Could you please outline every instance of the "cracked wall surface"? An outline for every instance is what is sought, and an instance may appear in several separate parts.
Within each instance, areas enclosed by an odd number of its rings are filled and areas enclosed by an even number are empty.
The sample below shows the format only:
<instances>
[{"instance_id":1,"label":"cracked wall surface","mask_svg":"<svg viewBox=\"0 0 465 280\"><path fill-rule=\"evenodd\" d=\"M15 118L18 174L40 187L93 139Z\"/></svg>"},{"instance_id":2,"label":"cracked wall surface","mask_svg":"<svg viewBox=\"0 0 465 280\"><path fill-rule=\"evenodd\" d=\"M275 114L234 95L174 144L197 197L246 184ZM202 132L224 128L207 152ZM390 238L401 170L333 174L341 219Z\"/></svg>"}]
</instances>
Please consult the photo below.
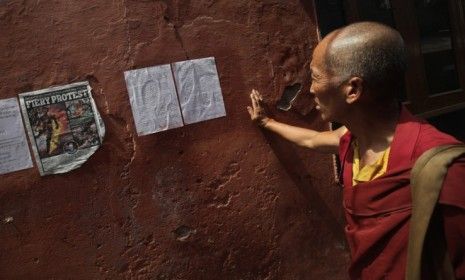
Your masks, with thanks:
<instances>
[{"instance_id":1,"label":"cracked wall surface","mask_svg":"<svg viewBox=\"0 0 465 280\"><path fill-rule=\"evenodd\" d=\"M308 64L317 39L315 18L311 1L287 0L240 1L218 0L187 0L137 1L133 0L63 1L0 0L0 98L16 97L19 93L88 79L93 89L93 96L105 122L107 133L102 147L81 168L66 174L41 177L35 168L0 176L0 279L345 279L348 253L343 235L343 221L339 188L334 181L332 158L299 148L257 128L250 121L246 109L251 88L256 88L262 92L273 116L282 121L319 130L328 129L328 125L319 119L308 94L309 78ZM228 117L200 123L143 137L137 137L122 71L210 56L215 56ZM304 89L289 112L280 112L274 108L285 87L300 82Z\"/></svg>"}]
</instances>

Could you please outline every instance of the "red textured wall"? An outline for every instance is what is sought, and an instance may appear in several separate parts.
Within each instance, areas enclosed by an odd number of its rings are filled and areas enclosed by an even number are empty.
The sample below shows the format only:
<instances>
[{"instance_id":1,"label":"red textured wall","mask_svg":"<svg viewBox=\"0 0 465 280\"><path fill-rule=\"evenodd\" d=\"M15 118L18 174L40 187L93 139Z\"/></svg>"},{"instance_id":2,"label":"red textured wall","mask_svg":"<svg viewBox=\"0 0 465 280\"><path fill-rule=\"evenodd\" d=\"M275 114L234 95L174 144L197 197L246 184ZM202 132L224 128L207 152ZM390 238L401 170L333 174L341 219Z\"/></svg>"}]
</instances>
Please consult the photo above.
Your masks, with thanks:
<instances>
[{"instance_id":1,"label":"red textured wall","mask_svg":"<svg viewBox=\"0 0 465 280\"><path fill-rule=\"evenodd\" d=\"M299 96L297 109L280 113L273 108L285 86L300 81L308 88L308 65L312 49L317 41L315 18L311 1L286 0L240 1L222 0L108 1L56 1L2 0L0 6L0 98L13 97L22 92L85 80L90 80L95 100L108 130L103 145L81 168L66 174L41 177L35 168L0 176L0 279L345 279L348 256L343 234L343 222L339 189L334 182L331 157L304 150L261 131L252 124L245 108L249 103L248 94L253 87L262 91L276 118L295 124L323 130L328 128L311 109L309 96ZM136 135L122 71L207 56L216 58L227 113L226 117L143 137Z\"/></svg>"}]
</instances>

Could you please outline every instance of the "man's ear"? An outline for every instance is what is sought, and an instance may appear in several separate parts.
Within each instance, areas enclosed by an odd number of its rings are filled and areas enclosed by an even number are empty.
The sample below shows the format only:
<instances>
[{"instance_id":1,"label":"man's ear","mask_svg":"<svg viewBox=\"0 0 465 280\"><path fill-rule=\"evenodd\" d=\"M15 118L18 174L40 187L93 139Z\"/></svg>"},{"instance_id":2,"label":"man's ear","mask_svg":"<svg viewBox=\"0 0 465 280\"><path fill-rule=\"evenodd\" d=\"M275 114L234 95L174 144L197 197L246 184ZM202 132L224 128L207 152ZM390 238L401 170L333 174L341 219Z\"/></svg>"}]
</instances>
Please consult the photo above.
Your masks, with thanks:
<instances>
[{"instance_id":1,"label":"man's ear","mask_svg":"<svg viewBox=\"0 0 465 280\"><path fill-rule=\"evenodd\" d=\"M347 81L346 92L346 101L348 104L352 104L356 102L356 101L360 99L363 91L363 79L359 77L353 77Z\"/></svg>"}]
</instances>

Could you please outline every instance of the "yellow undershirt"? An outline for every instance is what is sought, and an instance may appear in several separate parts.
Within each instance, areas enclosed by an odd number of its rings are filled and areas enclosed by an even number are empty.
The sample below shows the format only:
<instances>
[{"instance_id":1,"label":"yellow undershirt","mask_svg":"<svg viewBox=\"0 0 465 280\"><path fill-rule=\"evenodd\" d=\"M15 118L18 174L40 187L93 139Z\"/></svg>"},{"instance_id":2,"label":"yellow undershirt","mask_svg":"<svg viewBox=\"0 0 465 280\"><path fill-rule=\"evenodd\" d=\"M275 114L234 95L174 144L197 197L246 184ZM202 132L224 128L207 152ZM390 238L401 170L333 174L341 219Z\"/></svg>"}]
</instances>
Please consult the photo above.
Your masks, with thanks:
<instances>
[{"instance_id":1,"label":"yellow undershirt","mask_svg":"<svg viewBox=\"0 0 465 280\"><path fill-rule=\"evenodd\" d=\"M374 163L369 165L365 165L361 170L360 167L360 156L358 144L356 140L352 142L352 145L354 152L352 171L353 173L352 179L353 187L360 183L370 181L382 175L386 172L387 168L388 161L390 149L390 147L386 149L380 158Z\"/></svg>"}]
</instances>

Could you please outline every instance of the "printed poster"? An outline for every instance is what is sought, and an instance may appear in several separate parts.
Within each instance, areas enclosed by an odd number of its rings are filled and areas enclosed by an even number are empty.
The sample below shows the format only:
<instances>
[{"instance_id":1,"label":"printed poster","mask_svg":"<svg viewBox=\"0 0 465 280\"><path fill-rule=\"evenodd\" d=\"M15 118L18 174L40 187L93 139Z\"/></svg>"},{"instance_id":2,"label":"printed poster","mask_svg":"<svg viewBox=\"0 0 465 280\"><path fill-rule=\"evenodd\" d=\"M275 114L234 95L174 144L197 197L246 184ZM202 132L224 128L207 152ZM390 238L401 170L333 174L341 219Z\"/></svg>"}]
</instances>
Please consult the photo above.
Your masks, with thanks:
<instances>
[{"instance_id":1,"label":"printed poster","mask_svg":"<svg viewBox=\"0 0 465 280\"><path fill-rule=\"evenodd\" d=\"M3 174L33 167L29 149L26 137L18 103L16 98L5 99L0 100L0 174Z\"/></svg>"},{"instance_id":2,"label":"printed poster","mask_svg":"<svg viewBox=\"0 0 465 280\"><path fill-rule=\"evenodd\" d=\"M90 84L86 81L72 84L19 94L21 109L37 164L41 175L65 173L81 166L101 145L105 132L105 127L92 97Z\"/></svg>"}]
</instances>

